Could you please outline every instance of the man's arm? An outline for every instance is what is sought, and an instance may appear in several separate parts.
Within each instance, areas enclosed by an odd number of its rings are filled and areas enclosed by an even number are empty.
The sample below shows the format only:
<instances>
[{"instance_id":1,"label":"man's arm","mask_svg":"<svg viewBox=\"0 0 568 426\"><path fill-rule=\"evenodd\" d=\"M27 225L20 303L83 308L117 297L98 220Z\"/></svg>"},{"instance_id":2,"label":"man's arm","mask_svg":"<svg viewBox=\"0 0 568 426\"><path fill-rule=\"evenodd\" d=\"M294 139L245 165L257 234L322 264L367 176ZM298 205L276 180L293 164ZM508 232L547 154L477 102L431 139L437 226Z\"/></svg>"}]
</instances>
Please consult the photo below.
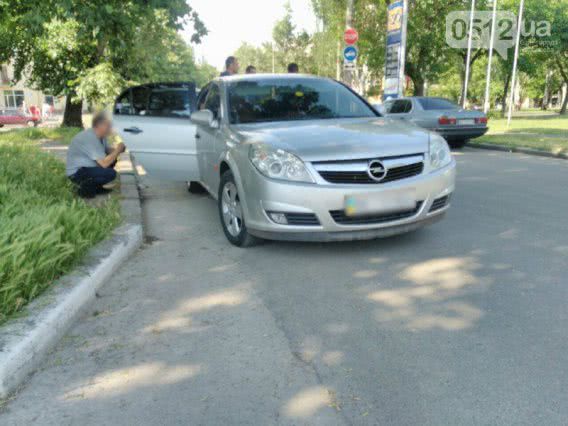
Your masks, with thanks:
<instances>
[{"instance_id":1,"label":"man's arm","mask_svg":"<svg viewBox=\"0 0 568 426\"><path fill-rule=\"evenodd\" d=\"M101 167L106 168L112 167L116 162L119 156L124 152L126 148L124 144L123 143L119 143L105 158L97 160L97 162Z\"/></svg>"}]
</instances>

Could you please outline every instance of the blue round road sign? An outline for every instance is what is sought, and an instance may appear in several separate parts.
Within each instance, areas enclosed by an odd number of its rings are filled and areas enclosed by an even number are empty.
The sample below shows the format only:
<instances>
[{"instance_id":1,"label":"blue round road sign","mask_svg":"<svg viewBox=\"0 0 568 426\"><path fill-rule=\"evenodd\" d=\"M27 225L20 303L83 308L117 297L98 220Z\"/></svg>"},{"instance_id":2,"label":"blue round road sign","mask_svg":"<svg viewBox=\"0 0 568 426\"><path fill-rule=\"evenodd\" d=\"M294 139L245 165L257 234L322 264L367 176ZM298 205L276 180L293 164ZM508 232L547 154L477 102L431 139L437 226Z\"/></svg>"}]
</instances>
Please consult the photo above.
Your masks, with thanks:
<instances>
[{"instance_id":1,"label":"blue round road sign","mask_svg":"<svg viewBox=\"0 0 568 426\"><path fill-rule=\"evenodd\" d=\"M355 61L357 59L358 55L358 51L356 47L354 46L347 46L344 50L344 57L346 61L351 62Z\"/></svg>"}]
</instances>

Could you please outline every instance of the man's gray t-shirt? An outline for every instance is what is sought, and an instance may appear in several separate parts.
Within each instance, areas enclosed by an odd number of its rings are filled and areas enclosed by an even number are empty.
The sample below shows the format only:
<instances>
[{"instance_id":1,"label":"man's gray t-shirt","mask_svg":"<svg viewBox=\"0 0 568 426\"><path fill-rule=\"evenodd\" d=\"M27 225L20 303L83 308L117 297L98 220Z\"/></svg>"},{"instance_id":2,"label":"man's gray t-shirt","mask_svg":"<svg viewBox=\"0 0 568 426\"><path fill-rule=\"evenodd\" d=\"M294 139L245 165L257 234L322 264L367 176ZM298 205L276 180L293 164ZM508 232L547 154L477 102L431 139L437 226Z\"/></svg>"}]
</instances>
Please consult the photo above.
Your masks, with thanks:
<instances>
[{"instance_id":1,"label":"man's gray t-shirt","mask_svg":"<svg viewBox=\"0 0 568 426\"><path fill-rule=\"evenodd\" d=\"M97 167L98 165L97 160L100 160L106 157L109 150L107 139L102 140L97 137L92 129L88 129L81 132L74 137L69 147L67 154L67 159L66 176L73 176L80 168L87 167Z\"/></svg>"}]
</instances>

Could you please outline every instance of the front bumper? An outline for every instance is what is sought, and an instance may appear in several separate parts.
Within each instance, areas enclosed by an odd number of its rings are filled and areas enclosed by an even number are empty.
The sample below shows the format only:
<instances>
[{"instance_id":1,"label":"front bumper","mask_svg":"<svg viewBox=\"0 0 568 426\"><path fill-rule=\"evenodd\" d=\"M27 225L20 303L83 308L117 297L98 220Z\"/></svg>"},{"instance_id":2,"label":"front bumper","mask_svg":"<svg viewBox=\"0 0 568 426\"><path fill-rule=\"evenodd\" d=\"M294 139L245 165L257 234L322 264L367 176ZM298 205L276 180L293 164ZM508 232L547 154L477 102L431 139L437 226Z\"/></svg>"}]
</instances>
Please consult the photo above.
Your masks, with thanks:
<instances>
[{"instance_id":1,"label":"front bumper","mask_svg":"<svg viewBox=\"0 0 568 426\"><path fill-rule=\"evenodd\" d=\"M454 192L456 168L455 161L446 167L434 172L426 172L416 177L381 185L373 185L303 184L278 181L269 179L261 175L253 167L247 168L247 172L241 175L242 183L243 204L248 229L251 234L268 239L314 241L328 241L370 239L398 234L411 231L439 220L444 216L450 205L430 213L433 202L442 197L449 196ZM416 214L406 218L378 224L339 224L333 218L330 212L344 209L345 195L407 192L409 189L415 191L417 204L422 203ZM267 212L315 214L320 224L315 226L279 225L270 219Z\"/></svg>"}]
</instances>

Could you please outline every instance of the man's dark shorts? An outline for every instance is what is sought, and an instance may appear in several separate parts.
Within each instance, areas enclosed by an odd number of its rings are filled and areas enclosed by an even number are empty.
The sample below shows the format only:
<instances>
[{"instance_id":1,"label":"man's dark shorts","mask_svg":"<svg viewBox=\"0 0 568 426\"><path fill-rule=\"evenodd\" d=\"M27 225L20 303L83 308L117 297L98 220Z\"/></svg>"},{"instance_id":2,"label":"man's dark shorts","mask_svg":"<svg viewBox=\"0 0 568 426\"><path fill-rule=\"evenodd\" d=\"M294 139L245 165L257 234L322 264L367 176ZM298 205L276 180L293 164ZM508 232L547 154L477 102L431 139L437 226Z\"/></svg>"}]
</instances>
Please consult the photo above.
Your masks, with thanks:
<instances>
[{"instance_id":1,"label":"man's dark shorts","mask_svg":"<svg viewBox=\"0 0 568 426\"><path fill-rule=\"evenodd\" d=\"M116 177L117 173L114 168L92 167L83 167L78 170L70 179L79 187L78 192L81 197L93 198L101 190L104 185L113 181Z\"/></svg>"}]
</instances>

